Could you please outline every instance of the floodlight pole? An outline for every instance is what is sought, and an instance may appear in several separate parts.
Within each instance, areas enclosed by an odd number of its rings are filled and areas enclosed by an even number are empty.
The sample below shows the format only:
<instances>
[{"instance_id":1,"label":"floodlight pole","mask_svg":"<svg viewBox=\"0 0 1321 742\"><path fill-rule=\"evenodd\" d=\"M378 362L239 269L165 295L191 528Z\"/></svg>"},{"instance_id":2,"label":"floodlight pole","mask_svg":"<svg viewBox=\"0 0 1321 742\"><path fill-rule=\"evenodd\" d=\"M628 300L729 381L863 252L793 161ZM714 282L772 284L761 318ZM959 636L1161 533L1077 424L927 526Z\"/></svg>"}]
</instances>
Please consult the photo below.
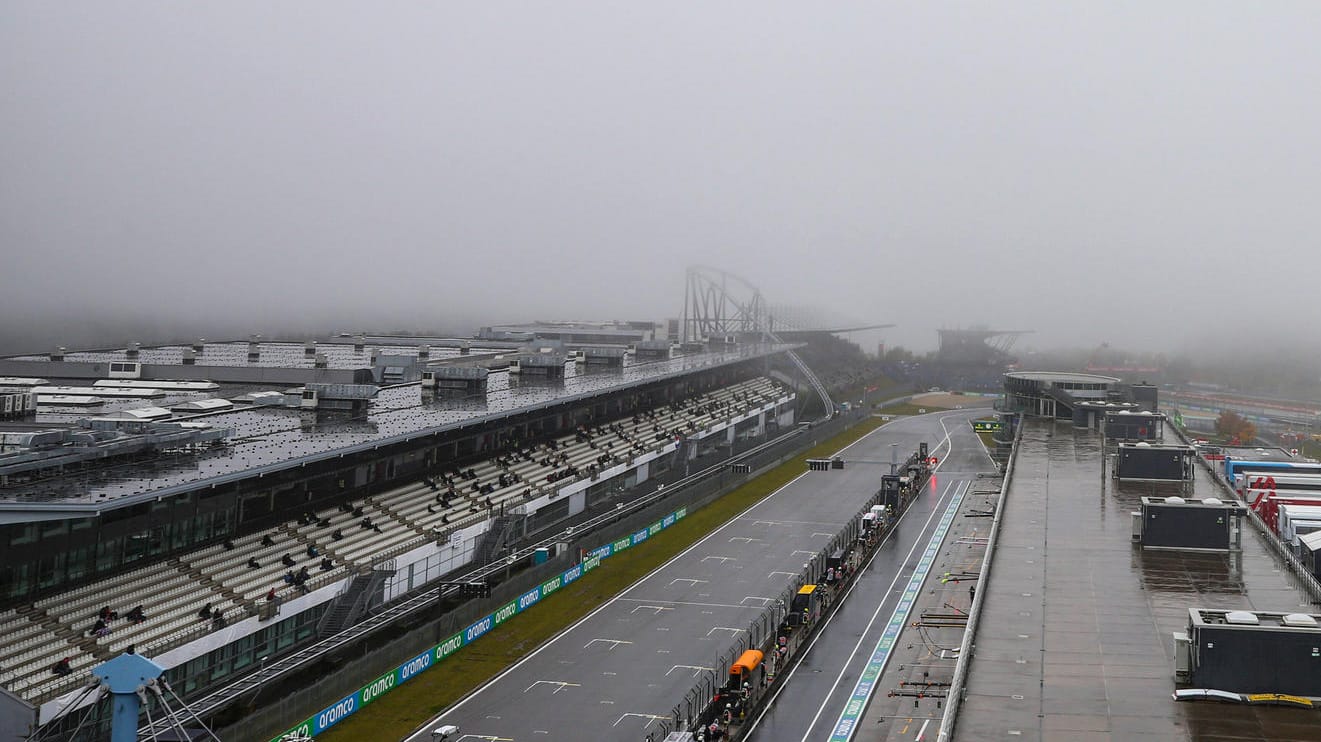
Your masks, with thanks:
<instances>
[{"instance_id":1,"label":"floodlight pole","mask_svg":"<svg viewBox=\"0 0 1321 742\"><path fill-rule=\"evenodd\" d=\"M136 654L122 654L93 669L93 673L110 692L112 697L111 742L136 742L138 735L139 715L141 704L138 691L161 676L166 669L151 660Z\"/></svg>"}]
</instances>

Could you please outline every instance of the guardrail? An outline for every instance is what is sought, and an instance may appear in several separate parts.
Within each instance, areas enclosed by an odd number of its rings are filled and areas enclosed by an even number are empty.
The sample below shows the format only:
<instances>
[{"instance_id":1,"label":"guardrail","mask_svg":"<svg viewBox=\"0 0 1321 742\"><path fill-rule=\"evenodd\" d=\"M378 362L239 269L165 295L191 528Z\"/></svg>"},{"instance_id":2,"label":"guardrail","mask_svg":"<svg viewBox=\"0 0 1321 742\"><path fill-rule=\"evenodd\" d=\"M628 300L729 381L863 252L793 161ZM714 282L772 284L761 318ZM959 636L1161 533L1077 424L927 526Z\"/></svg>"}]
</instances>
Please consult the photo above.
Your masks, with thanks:
<instances>
[{"instance_id":1,"label":"guardrail","mask_svg":"<svg viewBox=\"0 0 1321 742\"><path fill-rule=\"evenodd\" d=\"M859 541L861 518L884 499L878 490L787 585L774 600L769 602L749 623L749 627L739 640L719 655L713 667L685 694L684 699L673 707L670 720L661 722L661 731L698 731L702 722L712 713L710 706L716 695L725 686L726 670L746 649L762 649L765 659L775 667L775 679L764 686L751 689L746 703L748 711L760 708L776 688L786 680L789 668L801 661L803 655L799 651L824 625L828 616L839 606L839 598L852 581L861 578L862 568L852 572L847 581L835 585L827 606L805 634L790 644L791 650L787 657L771 660L778 629L787 618L792 599L800 587L806 584L818 584L826 573L829 556ZM895 513L875 539L867 553L873 553L883 541L883 537L897 522L900 513ZM736 733L726 729L733 739L741 737L747 730L739 729ZM907 507L915 495L904 498L903 507ZM863 555L858 562L865 565L867 556Z\"/></svg>"},{"instance_id":2,"label":"guardrail","mask_svg":"<svg viewBox=\"0 0 1321 742\"><path fill-rule=\"evenodd\" d=\"M951 738L962 699L972 657L975 636L982 608L988 588L998 534L1005 510L1005 501L1017 458L1024 426L1021 420L1018 425L1013 447L997 499L996 507L978 580L981 590L976 591L968 615L967 625L960 645L959 656L947 695L946 704L936 742L948 742Z\"/></svg>"},{"instance_id":3,"label":"guardrail","mask_svg":"<svg viewBox=\"0 0 1321 742\"><path fill-rule=\"evenodd\" d=\"M1302 588L1309 592L1314 601L1321 601L1321 584L1302 563L1283 543L1251 507L1246 507L1247 517L1277 556L1283 560L1284 566L1296 576ZM1208 473L1217 486L1227 494L1231 499L1242 502L1237 493L1201 455L1195 458ZM1170 426L1181 441L1187 445L1191 445L1186 435L1176 426Z\"/></svg>"},{"instance_id":4,"label":"guardrail","mask_svg":"<svg viewBox=\"0 0 1321 742\"><path fill-rule=\"evenodd\" d=\"M189 705L200 719L232 703L236 698L297 671L318 658L335 651L408 616L428 608L440 600L457 592L458 588L436 587L409 594L381 608L380 612L334 636L319 641L202 697ZM850 418L837 416L830 421L811 427L794 428L775 438L630 502L623 508L599 514L572 526L573 539L616 522L666 500L679 498L686 489L723 475L730 464L755 460L762 455L780 448L787 449L779 456L797 455L800 449L815 444L819 435L832 435L845 427ZM529 558L538 550L566 540L571 536L560 529L552 535L513 553L514 562L520 562ZM502 559L448 580L468 582L483 580L506 570ZM167 731L168 725L164 721L144 726L139 730L141 735L149 736ZM728 480L725 484L732 488L779 461L762 463L747 477Z\"/></svg>"}]
</instances>

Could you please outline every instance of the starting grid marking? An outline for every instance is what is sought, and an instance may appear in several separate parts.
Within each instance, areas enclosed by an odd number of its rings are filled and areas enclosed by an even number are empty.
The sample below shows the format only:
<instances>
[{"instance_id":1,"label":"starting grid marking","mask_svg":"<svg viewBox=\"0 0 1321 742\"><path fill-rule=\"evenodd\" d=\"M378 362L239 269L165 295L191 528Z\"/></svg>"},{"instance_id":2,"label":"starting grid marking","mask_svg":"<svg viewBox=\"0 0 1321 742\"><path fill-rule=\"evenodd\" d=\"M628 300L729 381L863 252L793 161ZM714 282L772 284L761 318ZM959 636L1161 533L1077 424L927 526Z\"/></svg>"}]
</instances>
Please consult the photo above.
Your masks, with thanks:
<instances>
[{"instance_id":1,"label":"starting grid marking","mask_svg":"<svg viewBox=\"0 0 1321 742\"><path fill-rule=\"evenodd\" d=\"M894 646L938 553L945 536L971 483L964 482L945 511L877 644L831 734L828 742L850 742Z\"/></svg>"},{"instance_id":2,"label":"starting grid marking","mask_svg":"<svg viewBox=\"0 0 1321 742\"><path fill-rule=\"evenodd\" d=\"M632 717L646 720L641 728L645 729L657 721L668 719L670 717L644 713L625 713L618 718L611 727L616 727L626 719Z\"/></svg>"},{"instance_id":3,"label":"starting grid marking","mask_svg":"<svg viewBox=\"0 0 1321 742\"><path fill-rule=\"evenodd\" d=\"M609 645L609 650L612 651L621 645L630 645L634 643L632 641L612 639L602 638L595 638L584 644L584 649L591 648L596 642L604 643Z\"/></svg>"},{"instance_id":4,"label":"starting grid marking","mask_svg":"<svg viewBox=\"0 0 1321 742\"><path fill-rule=\"evenodd\" d=\"M685 665L673 665L670 670L666 672L666 676L669 676L675 669L684 669L692 671L692 677L696 677L705 671L715 672L713 668L703 666Z\"/></svg>"},{"instance_id":5,"label":"starting grid marking","mask_svg":"<svg viewBox=\"0 0 1321 742\"><path fill-rule=\"evenodd\" d=\"M524 690L525 694L543 684L555 687L551 694L556 694L567 687L580 687L580 683L576 683L561 681L538 680Z\"/></svg>"}]
</instances>

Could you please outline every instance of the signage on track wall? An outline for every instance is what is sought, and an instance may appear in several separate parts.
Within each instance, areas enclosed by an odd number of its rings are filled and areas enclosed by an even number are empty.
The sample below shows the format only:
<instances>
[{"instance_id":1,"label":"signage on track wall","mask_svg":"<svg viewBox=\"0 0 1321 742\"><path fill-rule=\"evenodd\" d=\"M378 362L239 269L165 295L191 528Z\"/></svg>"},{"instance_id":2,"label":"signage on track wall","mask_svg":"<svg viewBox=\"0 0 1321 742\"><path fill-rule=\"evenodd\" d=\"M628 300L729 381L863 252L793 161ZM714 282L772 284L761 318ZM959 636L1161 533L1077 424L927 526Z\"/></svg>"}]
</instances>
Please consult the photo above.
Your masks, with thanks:
<instances>
[{"instance_id":1,"label":"signage on track wall","mask_svg":"<svg viewBox=\"0 0 1321 742\"><path fill-rule=\"evenodd\" d=\"M659 521L631 535L589 551L583 561L541 585L530 590L437 645L367 684L356 692L337 701L295 727L274 738L270 742L308 742L314 737L405 682L433 667L460 649L516 615L531 608L543 598L578 579L584 574L600 566L602 559L629 548L673 525L687 515L686 507L667 515Z\"/></svg>"}]
</instances>

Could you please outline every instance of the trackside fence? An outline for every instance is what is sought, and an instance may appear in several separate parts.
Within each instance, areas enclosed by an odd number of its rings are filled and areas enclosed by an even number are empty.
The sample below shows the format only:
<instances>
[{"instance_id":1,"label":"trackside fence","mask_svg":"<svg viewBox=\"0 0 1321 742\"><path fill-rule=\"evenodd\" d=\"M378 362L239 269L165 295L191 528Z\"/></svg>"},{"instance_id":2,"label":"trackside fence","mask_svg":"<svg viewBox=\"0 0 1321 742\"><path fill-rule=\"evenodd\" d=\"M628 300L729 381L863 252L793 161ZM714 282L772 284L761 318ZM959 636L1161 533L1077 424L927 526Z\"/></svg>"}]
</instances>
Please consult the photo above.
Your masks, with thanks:
<instances>
[{"instance_id":1,"label":"trackside fence","mask_svg":"<svg viewBox=\"0 0 1321 742\"><path fill-rule=\"evenodd\" d=\"M273 738L272 742L307 740L334 726L400 685L435 667L457 651L600 565L603 560L638 545L683 519L687 514L868 417L860 411L798 429L704 471L681 480L643 499L636 508L621 508L620 516L584 535L547 562L509 574L506 580L493 588L491 598L470 601L396 638L372 641L360 657L337 663L334 670L308 685L282 695L278 704L253 710L241 720L220 732L222 739L257 739L257 730L277 728L289 723L290 709L321 709ZM754 622L756 638L772 635L779 623L769 609ZM825 551L814 558L806 573L812 575L824 573ZM728 465L733 462L748 464L749 472L735 474ZM791 593L781 601L787 607ZM397 662L387 673L380 670ZM363 686L361 678L374 678ZM326 698L338 699L326 706Z\"/></svg>"},{"instance_id":2,"label":"trackside fence","mask_svg":"<svg viewBox=\"0 0 1321 742\"><path fill-rule=\"evenodd\" d=\"M748 624L746 630L740 631L729 646L715 658L710 668L704 668L698 681L671 710L671 718L660 722L657 740L672 731L695 732L721 710L712 707L716 697L726 686L729 668L747 649L761 650L767 661L771 661L780 627L786 620L793 597L803 585L822 583L826 576L828 558L834 553L847 550L860 541L862 516L882 502L882 495L878 490L831 540L828 544L814 555L808 563L774 600L770 601ZM749 710L759 705L771 688L765 684L752 688L744 706ZM893 521L887 521L886 528L893 527ZM836 604L832 594L831 609ZM819 622L812 627L813 631L820 626ZM844 582L837 586L842 590Z\"/></svg>"},{"instance_id":3,"label":"trackside fence","mask_svg":"<svg viewBox=\"0 0 1321 742\"><path fill-rule=\"evenodd\" d=\"M995 513L977 583L982 589L977 590L970 608L967 623L960 646L959 655L947 697L946 704L936 742L948 742L952 736L956 719L964 693L975 644L975 638L981 611L989 586L999 529L1005 512L1006 497L1012 478L1019 450L1024 424L1020 421L996 502Z\"/></svg>"}]
</instances>

